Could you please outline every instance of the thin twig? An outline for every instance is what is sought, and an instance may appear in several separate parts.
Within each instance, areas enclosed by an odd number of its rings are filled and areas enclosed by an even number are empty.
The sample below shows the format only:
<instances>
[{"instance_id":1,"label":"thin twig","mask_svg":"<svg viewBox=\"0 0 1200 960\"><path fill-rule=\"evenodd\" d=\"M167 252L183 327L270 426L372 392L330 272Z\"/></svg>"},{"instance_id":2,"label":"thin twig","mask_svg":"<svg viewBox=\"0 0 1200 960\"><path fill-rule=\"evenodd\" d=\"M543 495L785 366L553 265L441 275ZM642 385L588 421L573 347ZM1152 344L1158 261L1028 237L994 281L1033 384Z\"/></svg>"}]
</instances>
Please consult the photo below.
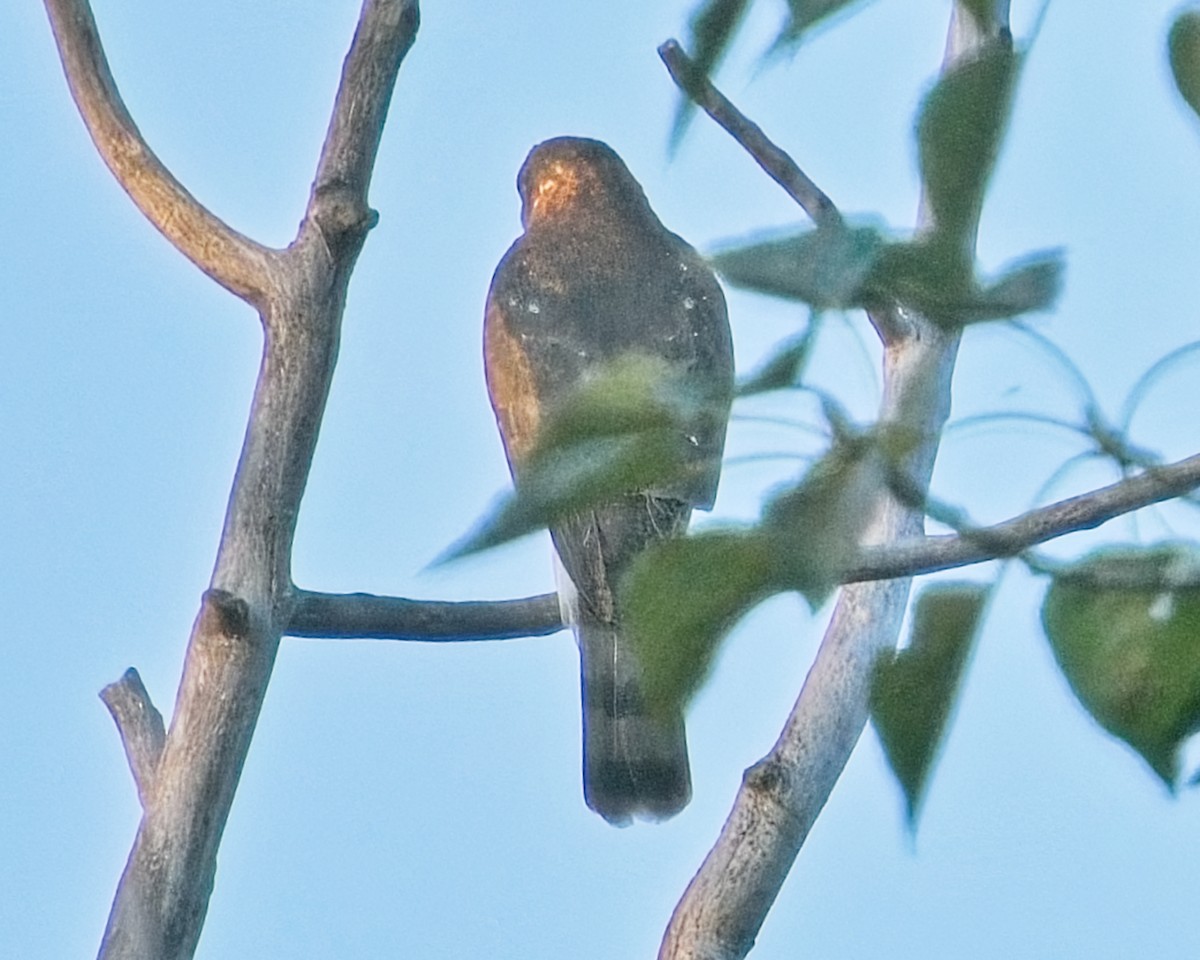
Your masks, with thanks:
<instances>
[{"instance_id":1,"label":"thin twig","mask_svg":"<svg viewBox=\"0 0 1200 960\"><path fill-rule=\"evenodd\" d=\"M768 175L779 184L818 226L838 226L843 218L834 203L803 171L787 153L768 138L761 128L738 110L697 68L676 40L671 39L659 46L658 52L677 86L742 146Z\"/></svg>"},{"instance_id":2,"label":"thin twig","mask_svg":"<svg viewBox=\"0 0 1200 960\"><path fill-rule=\"evenodd\" d=\"M1026 549L1071 533L1094 528L1108 521L1153 504L1177 498L1200 486L1200 454L1171 464L1149 469L1135 477L1036 509L998 524L950 535L922 537L864 549L859 562L845 572L844 582L876 580L928 573L1016 555Z\"/></svg>"},{"instance_id":3,"label":"thin twig","mask_svg":"<svg viewBox=\"0 0 1200 960\"><path fill-rule=\"evenodd\" d=\"M368 639L445 642L459 642L508 639L548 635L563 629L557 595L547 594L521 599L500 601L441 602L362 594L333 594L296 590L295 605L284 633L289 636L307 638Z\"/></svg>"},{"instance_id":4,"label":"thin twig","mask_svg":"<svg viewBox=\"0 0 1200 960\"><path fill-rule=\"evenodd\" d=\"M789 154L773 142L762 130L721 93L691 60L676 40L671 39L659 46L658 52L676 85L734 139L758 164L809 216L818 227L837 227L843 224L842 215L834 203L799 166ZM894 304L878 304L867 310L868 317L885 345L900 341L913 334L914 327Z\"/></svg>"},{"instance_id":5,"label":"thin twig","mask_svg":"<svg viewBox=\"0 0 1200 960\"><path fill-rule=\"evenodd\" d=\"M155 707L136 669L130 667L121 679L103 688L99 694L117 726L143 809L148 806L150 792L161 756L166 736L162 715Z\"/></svg>"},{"instance_id":6,"label":"thin twig","mask_svg":"<svg viewBox=\"0 0 1200 960\"><path fill-rule=\"evenodd\" d=\"M88 0L44 0L70 90L99 154L124 190L153 225L187 258L228 291L259 307L266 298L271 250L235 231L198 202L166 168L145 141L124 104L112 76Z\"/></svg>"}]
</instances>

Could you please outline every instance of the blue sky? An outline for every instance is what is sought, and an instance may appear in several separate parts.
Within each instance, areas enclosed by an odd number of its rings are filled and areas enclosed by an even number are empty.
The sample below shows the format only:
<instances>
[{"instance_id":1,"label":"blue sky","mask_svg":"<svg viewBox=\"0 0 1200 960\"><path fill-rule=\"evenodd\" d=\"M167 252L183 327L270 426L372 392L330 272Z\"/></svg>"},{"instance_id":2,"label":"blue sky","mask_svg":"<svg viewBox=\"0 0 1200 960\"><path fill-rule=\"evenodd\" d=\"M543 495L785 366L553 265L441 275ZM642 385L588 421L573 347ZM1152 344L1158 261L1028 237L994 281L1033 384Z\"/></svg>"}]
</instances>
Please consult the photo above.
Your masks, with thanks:
<instances>
[{"instance_id":1,"label":"blue sky","mask_svg":"<svg viewBox=\"0 0 1200 960\"><path fill-rule=\"evenodd\" d=\"M0 955L40 960L94 953L139 816L117 734L95 693L134 664L163 712L170 711L190 624L209 575L259 355L257 318L183 260L138 214L97 159L67 93L41 6L25 2L0 13L0 190L4 349L0 353L0 604L9 636L0 684ZM824 621L782 596L744 621L688 717L696 796L673 822L615 831L585 809L579 790L577 658L569 637L457 646L285 640L228 827L199 957L607 957L652 955L672 906L722 824L743 770L769 749L800 686ZM551 588L547 543L540 537L431 573L424 567L504 490L508 478L483 387L479 340L483 300L494 265L520 229L514 175L531 145L561 133L600 137L620 151L665 223L703 249L761 228L802 223L799 211L720 130L699 117L674 161L664 147L677 96L654 52L664 38L681 35L689 5L671 0L570 5L533 0L514 8L463 0L425 5L421 34L401 73L370 196L380 215L350 287L341 356L297 535L294 578L303 587L439 598L509 597ZM1193 795L1171 800L1131 751L1102 734L1073 703L1037 626L1042 584L1011 567L995 600L915 843L872 732L867 732L763 929L754 957L1194 957L1194 896L1200 861ZM1058 312L1036 323L1076 360L1112 416L1143 369L1196 332L1194 252L1200 215L1200 127L1175 100L1163 56L1172 3L1089 4L1053 3L1023 78L1011 134L983 220L979 256L988 270L1033 249L1066 246L1069 274ZM301 0L175 5L97 2L96 13L118 83L146 138L189 189L237 229L273 246L289 241L301 214L358 5ZM726 91L844 208L911 225L917 190L911 117L939 62L949 3L884 0L818 36L790 64L758 65L780 11L761 3L720 79ZM984 521L1025 510L1044 479L1082 444L1067 433L1001 423L948 434L934 491ZM969 331L956 379L955 413L1034 409L1076 418L1079 398L1046 355L999 328ZM812 372L864 419L874 410L877 357L864 320L832 322ZM1173 459L1196 451L1194 368L1185 365L1158 384L1135 420L1135 439ZM730 305L740 369L749 370L802 319L794 306L732 291ZM716 517L751 516L761 492L800 469L795 459L727 468ZM1114 537L1196 534L1189 514L1162 509L1055 546L1061 557ZM739 422L731 433L731 455L810 452L805 434ZM1099 466L1070 473L1052 491L1062 497L1113 478ZM1014 0L1018 37L1036 11Z\"/></svg>"}]
</instances>

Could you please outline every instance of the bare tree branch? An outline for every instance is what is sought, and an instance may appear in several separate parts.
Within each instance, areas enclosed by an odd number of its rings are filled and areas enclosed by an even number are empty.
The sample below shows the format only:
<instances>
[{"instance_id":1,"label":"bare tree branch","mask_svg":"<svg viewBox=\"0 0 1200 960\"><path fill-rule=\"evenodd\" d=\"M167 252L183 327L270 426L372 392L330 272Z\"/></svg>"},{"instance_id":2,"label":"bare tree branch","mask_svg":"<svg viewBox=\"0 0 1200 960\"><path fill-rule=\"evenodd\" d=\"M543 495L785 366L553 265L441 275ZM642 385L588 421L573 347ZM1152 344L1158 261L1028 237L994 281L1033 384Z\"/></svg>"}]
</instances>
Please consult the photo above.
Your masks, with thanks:
<instances>
[{"instance_id":1,"label":"bare tree branch","mask_svg":"<svg viewBox=\"0 0 1200 960\"><path fill-rule=\"evenodd\" d=\"M357 594L331 594L296 590L295 605L284 633L291 637L431 641L469 641L509 639L548 635L563 629L557 595L551 594L508 601L442 602Z\"/></svg>"},{"instance_id":2,"label":"bare tree branch","mask_svg":"<svg viewBox=\"0 0 1200 960\"><path fill-rule=\"evenodd\" d=\"M251 674L264 690L270 659L263 657L263 630L251 627L249 605L224 591L208 590L193 629L176 710L135 842L116 894L100 952L100 958L159 957L180 960L191 957L199 937L215 873L216 852L260 702L243 691L245 674Z\"/></svg>"},{"instance_id":3,"label":"bare tree branch","mask_svg":"<svg viewBox=\"0 0 1200 960\"><path fill-rule=\"evenodd\" d=\"M325 232L373 226L375 217L366 204L369 183L399 67L415 39L419 20L418 3L414 2L365 3L352 45L346 60L308 204L307 217L320 222Z\"/></svg>"},{"instance_id":4,"label":"bare tree branch","mask_svg":"<svg viewBox=\"0 0 1200 960\"><path fill-rule=\"evenodd\" d=\"M867 721L871 677L878 655L896 644L911 582L906 578L849 585L841 590L832 619L798 699L776 744L765 758L748 771L722 832L674 911L659 952L660 960L732 960L746 956L800 849L829 796ZM884 388L879 421L901 425L917 442L902 467L914 490L927 491L941 433L950 412L950 386L959 337L914 315L884 337ZM882 489L866 541L883 545L920 535L924 526L922 512ZM955 0L944 69L977 47L1007 22L1007 0L996 0L996 22L984 26L975 21L965 0Z\"/></svg>"},{"instance_id":5,"label":"bare tree branch","mask_svg":"<svg viewBox=\"0 0 1200 960\"><path fill-rule=\"evenodd\" d=\"M162 715L154 706L136 669L130 667L120 680L107 686L100 692L100 696L117 725L143 809L148 806L151 789L166 737Z\"/></svg>"},{"instance_id":6,"label":"bare tree branch","mask_svg":"<svg viewBox=\"0 0 1200 960\"><path fill-rule=\"evenodd\" d=\"M123 103L110 71L88 0L44 0L70 90L99 154L124 190L153 225L187 258L227 290L255 305L262 305L267 289L271 251L240 234L207 210L177 181L148 146Z\"/></svg>"},{"instance_id":7,"label":"bare tree branch","mask_svg":"<svg viewBox=\"0 0 1200 960\"><path fill-rule=\"evenodd\" d=\"M942 536L914 536L863 548L857 562L845 571L843 584L903 578L1009 557L1067 534L1091 528L1144 507L1179 497L1200 486L1200 454L1173 463L1148 469L1140 475L1039 508L996 524ZM446 602L364 594L332 594L295 589L291 614L283 631L286 636L320 639L373 639L426 642L467 642L545 636L563 628L557 598L554 593L514 600Z\"/></svg>"},{"instance_id":8,"label":"bare tree branch","mask_svg":"<svg viewBox=\"0 0 1200 960\"><path fill-rule=\"evenodd\" d=\"M844 582L856 582L922 574L1016 555L1031 547L1071 533L1096 527L1110 520L1150 505L1179 497L1200 486L1200 454L1174 463L1149 469L1134 477L1036 509L998 524L951 535L919 538L865 548L858 563L847 571Z\"/></svg>"},{"instance_id":9,"label":"bare tree branch","mask_svg":"<svg viewBox=\"0 0 1200 960\"><path fill-rule=\"evenodd\" d=\"M672 39L665 42L657 50L677 86L740 144L769 176L777 182L817 225L838 225L841 221L841 215L834 203L803 171L787 153L770 140L758 125L748 119L722 94L694 64L677 41Z\"/></svg>"},{"instance_id":10,"label":"bare tree branch","mask_svg":"<svg viewBox=\"0 0 1200 960\"><path fill-rule=\"evenodd\" d=\"M101 958L186 960L194 955L215 877L216 854L293 601L290 571L294 531L335 364L347 283L371 222L365 197L392 88L403 56L413 42L419 19L416 0L366 0L346 64L308 209L296 241L283 253L273 253L231 231L192 199L147 148L116 93L86 0L45 0L73 92L100 152L138 205L181 250L218 282L259 306L265 333L261 366L213 572L190 637L174 713L130 856L118 887L100 953Z\"/></svg>"}]
</instances>

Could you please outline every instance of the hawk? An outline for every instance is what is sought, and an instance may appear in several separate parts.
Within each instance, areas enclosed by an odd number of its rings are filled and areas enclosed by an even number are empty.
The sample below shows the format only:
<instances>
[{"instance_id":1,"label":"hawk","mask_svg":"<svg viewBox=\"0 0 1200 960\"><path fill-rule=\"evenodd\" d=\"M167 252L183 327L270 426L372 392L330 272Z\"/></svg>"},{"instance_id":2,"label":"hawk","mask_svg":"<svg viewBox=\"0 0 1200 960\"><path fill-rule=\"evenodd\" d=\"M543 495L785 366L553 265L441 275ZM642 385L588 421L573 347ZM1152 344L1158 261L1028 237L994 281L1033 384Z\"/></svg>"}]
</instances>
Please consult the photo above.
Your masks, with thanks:
<instances>
[{"instance_id":1,"label":"hawk","mask_svg":"<svg viewBox=\"0 0 1200 960\"><path fill-rule=\"evenodd\" d=\"M550 531L556 553L560 603L577 639L581 657L584 792L587 805L611 823L625 825L635 816L659 820L677 813L690 799L691 787L683 718L652 716L643 701L638 662L624 631L616 586L635 558L651 544L685 533L693 508L710 509L715 498L734 381L731 337L723 293L713 273L693 248L662 225L627 166L609 146L596 140L562 137L543 142L531 151L518 176L524 231L500 261L492 280L485 311L484 348L487 385L514 483L521 489L522 473L548 415L586 379L627 356L652 356L686 387L703 392L712 414L686 432L698 468L662 489L637 489L556 523Z\"/></svg>"}]
</instances>

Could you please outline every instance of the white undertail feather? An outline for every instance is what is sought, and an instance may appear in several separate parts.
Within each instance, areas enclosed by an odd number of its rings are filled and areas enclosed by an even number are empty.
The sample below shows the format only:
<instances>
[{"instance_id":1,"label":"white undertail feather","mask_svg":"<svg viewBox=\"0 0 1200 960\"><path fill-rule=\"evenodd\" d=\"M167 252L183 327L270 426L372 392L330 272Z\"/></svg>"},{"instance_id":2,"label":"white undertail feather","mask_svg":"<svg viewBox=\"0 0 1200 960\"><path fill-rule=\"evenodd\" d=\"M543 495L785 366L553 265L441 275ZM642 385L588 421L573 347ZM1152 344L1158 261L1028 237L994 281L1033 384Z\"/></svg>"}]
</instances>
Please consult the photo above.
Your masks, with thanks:
<instances>
[{"instance_id":1,"label":"white undertail feather","mask_svg":"<svg viewBox=\"0 0 1200 960\"><path fill-rule=\"evenodd\" d=\"M552 549L554 576L561 618L565 625L574 625L578 619L578 592L574 583L556 551ZM578 644L578 633L573 631L576 637Z\"/></svg>"}]
</instances>

